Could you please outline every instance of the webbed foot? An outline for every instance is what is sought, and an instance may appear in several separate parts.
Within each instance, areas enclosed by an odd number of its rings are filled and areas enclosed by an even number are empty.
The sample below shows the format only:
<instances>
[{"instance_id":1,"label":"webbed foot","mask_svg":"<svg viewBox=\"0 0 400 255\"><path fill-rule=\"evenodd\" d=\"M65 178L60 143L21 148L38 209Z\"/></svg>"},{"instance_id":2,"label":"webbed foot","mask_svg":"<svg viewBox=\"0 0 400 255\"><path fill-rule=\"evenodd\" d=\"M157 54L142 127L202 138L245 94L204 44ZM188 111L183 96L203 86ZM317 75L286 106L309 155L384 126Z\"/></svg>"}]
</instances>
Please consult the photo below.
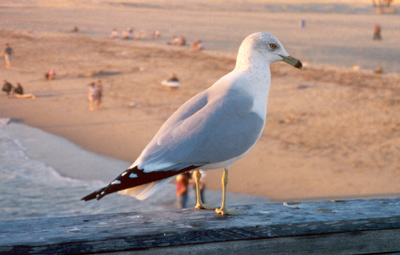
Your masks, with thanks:
<instances>
[{"instance_id":1,"label":"webbed foot","mask_svg":"<svg viewBox=\"0 0 400 255\"><path fill-rule=\"evenodd\" d=\"M216 208L214 207L209 206L205 204L202 204L198 203L195 207L195 209L199 209L200 211L200 209L209 210L216 210Z\"/></svg>"},{"instance_id":2,"label":"webbed foot","mask_svg":"<svg viewBox=\"0 0 400 255\"><path fill-rule=\"evenodd\" d=\"M218 214L223 215L244 215L248 213L245 212L237 211L233 209L229 210L223 207L224 208L216 209L215 208L215 212Z\"/></svg>"}]
</instances>

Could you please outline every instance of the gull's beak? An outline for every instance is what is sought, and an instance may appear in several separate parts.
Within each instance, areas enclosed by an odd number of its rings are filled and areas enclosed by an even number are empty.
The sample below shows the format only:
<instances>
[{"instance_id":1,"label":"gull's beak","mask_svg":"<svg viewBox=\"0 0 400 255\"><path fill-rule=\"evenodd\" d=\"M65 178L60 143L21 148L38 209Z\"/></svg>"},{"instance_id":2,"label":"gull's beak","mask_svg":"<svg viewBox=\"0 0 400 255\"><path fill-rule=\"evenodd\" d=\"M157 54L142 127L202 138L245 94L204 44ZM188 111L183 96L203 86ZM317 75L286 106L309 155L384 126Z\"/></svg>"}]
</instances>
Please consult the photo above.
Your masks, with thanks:
<instances>
[{"instance_id":1,"label":"gull's beak","mask_svg":"<svg viewBox=\"0 0 400 255\"><path fill-rule=\"evenodd\" d=\"M288 56L279 55L282 59L285 62L297 68L302 69L303 66L300 60L298 60L298 59L291 56L290 55Z\"/></svg>"}]
</instances>

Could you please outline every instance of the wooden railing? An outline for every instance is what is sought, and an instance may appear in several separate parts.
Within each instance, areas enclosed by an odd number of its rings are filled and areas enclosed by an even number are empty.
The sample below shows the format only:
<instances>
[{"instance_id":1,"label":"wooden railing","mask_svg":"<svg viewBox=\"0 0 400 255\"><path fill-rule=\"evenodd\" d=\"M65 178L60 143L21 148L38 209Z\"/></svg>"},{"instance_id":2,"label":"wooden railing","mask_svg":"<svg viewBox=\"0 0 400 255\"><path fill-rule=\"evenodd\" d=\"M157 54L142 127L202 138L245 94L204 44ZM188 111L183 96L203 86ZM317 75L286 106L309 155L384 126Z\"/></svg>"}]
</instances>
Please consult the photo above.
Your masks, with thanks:
<instances>
[{"instance_id":1,"label":"wooden railing","mask_svg":"<svg viewBox=\"0 0 400 255\"><path fill-rule=\"evenodd\" d=\"M91 215L57 218L45 218L28 220L0 222L0 254L143 254L288 254L400 254L400 198L387 199L309 202L297 203L272 203L237 207L238 210L247 212L247 214L238 216L220 216L211 211L199 211L194 209L161 211L142 213L131 213Z\"/></svg>"}]
</instances>

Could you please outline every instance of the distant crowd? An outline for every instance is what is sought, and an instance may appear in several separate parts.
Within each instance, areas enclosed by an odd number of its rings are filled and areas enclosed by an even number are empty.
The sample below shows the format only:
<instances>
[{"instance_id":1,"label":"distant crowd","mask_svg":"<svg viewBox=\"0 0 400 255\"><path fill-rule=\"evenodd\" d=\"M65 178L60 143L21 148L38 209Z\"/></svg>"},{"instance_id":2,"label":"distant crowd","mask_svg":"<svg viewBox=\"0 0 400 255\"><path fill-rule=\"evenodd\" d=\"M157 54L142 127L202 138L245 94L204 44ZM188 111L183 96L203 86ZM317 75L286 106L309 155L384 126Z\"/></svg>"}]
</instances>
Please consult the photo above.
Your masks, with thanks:
<instances>
[{"instance_id":1,"label":"distant crowd","mask_svg":"<svg viewBox=\"0 0 400 255\"><path fill-rule=\"evenodd\" d=\"M119 35L118 31L115 28L111 31L110 38L115 39L138 40L145 39L156 40L161 37L161 33L157 29L148 35L145 31L136 31L133 29L128 27ZM91 83L88 90L90 105L89 110L93 111L100 108L102 98L103 90L100 79L97 83ZM36 96L32 94L25 94L23 90L22 85L18 82L14 85L5 80L1 91L5 91L10 98L36 98ZM1 53L5 60L6 68L11 68L11 65L13 50L8 43L6 43ZM187 45L185 37L181 35L173 36L171 41L167 42L168 45L183 46ZM199 51L204 49L203 42L197 38L191 45L191 51ZM56 77L56 72L54 68L47 71L44 75L44 80L54 80ZM168 86L172 86L168 83L174 82L172 87L179 87L179 83L174 73L174 80L169 79L167 80ZM75 26L67 32L77 33L81 30L76 26Z\"/></svg>"},{"instance_id":2,"label":"distant crowd","mask_svg":"<svg viewBox=\"0 0 400 255\"><path fill-rule=\"evenodd\" d=\"M110 38L114 39L135 40L140 40L145 39L156 40L161 38L161 34L159 30L155 30L149 34L142 30L138 31L128 27L122 31L121 36L115 27L111 32ZM100 79L97 83L91 83L88 90L90 105L89 110L92 111L99 109L102 101L103 89ZM36 96L32 94L25 94L21 84L17 81L14 85L4 79L2 91L7 93L8 97L13 98L36 98ZM12 60L13 50L8 43L5 43L0 55L4 57L6 70L12 67ZM182 35L172 36L172 40L167 42L168 45L177 46L183 46L187 45L186 38ZM162 81L162 84L169 87L177 88L181 85L174 73L171 79ZM381 32L382 30L380 24L374 24L372 40L382 40ZM193 51L199 51L204 49L202 41L197 39L191 43L190 48ZM56 78L56 70L52 68L45 73L44 78L46 80L52 80ZM78 27L74 26L69 32L76 33L80 31ZM301 19L301 28L306 29L306 21ZM375 71L378 73L382 73L382 71Z\"/></svg>"},{"instance_id":3,"label":"distant crowd","mask_svg":"<svg viewBox=\"0 0 400 255\"><path fill-rule=\"evenodd\" d=\"M113 39L124 39L128 40L131 39L136 40L140 40L150 38L148 39L153 40L160 39L161 35L161 33L157 30L154 31L148 35L145 31L136 31L133 29L128 27L127 29L123 30L121 36L119 33L117 29L115 28L111 31L110 38ZM168 45L185 46L186 44L186 40L184 36L180 35L176 36L173 36L171 41L167 42ZM202 42L198 39L196 39L191 45L191 50L194 51L198 51L204 49Z\"/></svg>"},{"instance_id":4,"label":"distant crowd","mask_svg":"<svg viewBox=\"0 0 400 255\"><path fill-rule=\"evenodd\" d=\"M114 28L111 33L110 36L111 39L131 39L135 40L146 39L147 37L152 40L159 39L161 35L159 31L157 31L157 30L149 34L151 35L147 36L147 33L144 31L134 31L134 29L128 27L127 29L123 30L121 36L119 35L118 30Z\"/></svg>"}]
</instances>

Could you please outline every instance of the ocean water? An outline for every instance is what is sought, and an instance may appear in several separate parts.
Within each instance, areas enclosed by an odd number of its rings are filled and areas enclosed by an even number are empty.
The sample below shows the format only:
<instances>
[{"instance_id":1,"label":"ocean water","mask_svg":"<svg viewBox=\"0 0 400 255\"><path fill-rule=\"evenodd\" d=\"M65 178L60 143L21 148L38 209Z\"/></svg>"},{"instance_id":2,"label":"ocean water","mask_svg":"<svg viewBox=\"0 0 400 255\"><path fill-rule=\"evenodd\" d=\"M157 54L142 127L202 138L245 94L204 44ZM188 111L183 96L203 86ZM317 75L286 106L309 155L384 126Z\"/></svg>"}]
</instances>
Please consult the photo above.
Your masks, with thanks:
<instances>
[{"instance_id":1,"label":"ocean water","mask_svg":"<svg viewBox=\"0 0 400 255\"><path fill-rule=\"evenodd\" d=\"M92 214L158 210L175 210L175 188L174 184L169 184L160 192L146 200L140 201L130 197L113 194L105 197L99 201L82 202L80 198L105 185L131 164L125 162L88 152L63 138L52 135L38 129L11 122L8 126L0 126L0 221L4 221L46 217L57 217ZM229 204L251 204L268 202L267 198L228 193ZM220 191L207 191L206 196L208 202L212 205L218 206L221 200ZM194 206L194 192L191 190L189 206Z\"/></svg>"},{"instance_id":2,"label":"ocean water","mask_svg":"<svg viewBox=\"0 0 400 255\"><path fill-rule=\"evenodd\" d=\"M49 138L57 138L37 129L17 124L12 124L0 127L0 221L45 217L55 217L90 214L124 212L160 209L174 206L173 189L168 197L152 199L142 202L126 196L117 195L106 197L100 202L86 202L79 201L83 196L107 184L104 180L77 179L62 175L55 167L48 164L46 157L40 156L40 152L35 151L35 144L40 144L40 147L46 147L45 141ZM64 158L65 153L72 157L71 152L66 152L65 149L69 150L68 141L59 138L57 142L62 150L53 153L53 159L57 153L59 158ZM99 161L103 161L103 157L93 154L84 156L86 160L98 168ZM76 164L76 157L68 159L72 165ZM73 148L78 148L77 154L82 154L78 146ZM48 146L49 151L55 146ZM65 169L71 167L64 164Z\"/></svg>"}]
</instances>

